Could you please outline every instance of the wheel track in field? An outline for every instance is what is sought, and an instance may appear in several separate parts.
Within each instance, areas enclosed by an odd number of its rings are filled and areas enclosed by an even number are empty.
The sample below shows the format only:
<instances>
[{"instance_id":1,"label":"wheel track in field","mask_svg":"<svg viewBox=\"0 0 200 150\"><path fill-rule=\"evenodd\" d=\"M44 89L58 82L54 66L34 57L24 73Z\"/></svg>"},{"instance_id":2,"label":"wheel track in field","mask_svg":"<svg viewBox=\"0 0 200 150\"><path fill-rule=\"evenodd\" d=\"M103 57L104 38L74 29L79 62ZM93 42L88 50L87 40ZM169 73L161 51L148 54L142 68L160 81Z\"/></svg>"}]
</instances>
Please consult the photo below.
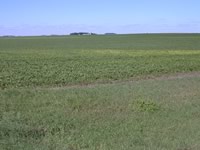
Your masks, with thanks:
<instances>
[{"instance_id":1,"label":"wheel track in field","mask_svg":"<svg viewBox=\"0 0 200 150\"><path fill-rule=\"evenodd\" d=\"M39 89L43 89L58 90L65 89L82 88L91 88L99 86L108 85L110 85L120 83L133 83L143 81L154 81L159 80L157 81L164 80L172 80L188 78L199 77L200 79L200 73L199 71L197 72L193 72L181 73L177 73L165 75L157 76L148 76L140 78L135 78L124 80L108 81L106 83L106 81L91 83L86 84L86 83L71 85L67 85L51 87L47 87L41 88L43 87L36 88Z\"/></svg>"}]
</instances>

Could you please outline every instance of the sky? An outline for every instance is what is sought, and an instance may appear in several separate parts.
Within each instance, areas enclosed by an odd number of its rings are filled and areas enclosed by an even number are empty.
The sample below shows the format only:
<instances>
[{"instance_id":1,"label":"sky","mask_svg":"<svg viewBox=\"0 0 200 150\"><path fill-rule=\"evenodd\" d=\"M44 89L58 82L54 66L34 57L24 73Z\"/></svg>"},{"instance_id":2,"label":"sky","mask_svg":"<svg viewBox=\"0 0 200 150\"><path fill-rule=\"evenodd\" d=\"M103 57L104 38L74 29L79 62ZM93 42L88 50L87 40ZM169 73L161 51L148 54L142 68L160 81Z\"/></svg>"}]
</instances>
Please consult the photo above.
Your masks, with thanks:
<instances>
[{"instance_id":1,"label":"sky","mask_svg":"<svg viewBox=\"0 0 200 150\"><path fill-rule=\"evenodd\" d=\"M126 33L183 33L200 33L200 0L0 0L0 35L35 35L68 34L72 32L92 32L102 34L100 33L112 32L121 34Z\"/></svg>"}]
</instances>

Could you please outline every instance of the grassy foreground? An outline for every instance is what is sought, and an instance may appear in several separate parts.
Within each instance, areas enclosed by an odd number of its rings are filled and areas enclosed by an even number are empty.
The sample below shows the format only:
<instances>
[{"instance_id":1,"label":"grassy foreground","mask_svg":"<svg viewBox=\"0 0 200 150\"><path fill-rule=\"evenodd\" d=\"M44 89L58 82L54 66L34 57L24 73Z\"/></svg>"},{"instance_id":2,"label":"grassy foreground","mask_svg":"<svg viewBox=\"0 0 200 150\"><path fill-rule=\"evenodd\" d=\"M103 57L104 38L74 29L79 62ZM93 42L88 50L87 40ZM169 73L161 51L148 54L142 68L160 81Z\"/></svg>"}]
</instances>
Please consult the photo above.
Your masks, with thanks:
<instances>
[{"instance_id":1,"label":"grassy foreground","mask_svg":"<svg viewBox=\"0 0 200 150\"><path fill-rule=\"evenodd\" d=\"M200 122L199 118L200 114L200 78L183 78L185 79L161 80L147 80L128 83L124 83L109 85L97 85L93 87L62 89L57 88L53 89L8 89L0 92L0 144L2 149L36 149L47 150L51 149L64 150L78 150L83 149L87 150L130 149L134 149L138 150L149 149L153 150L157 149L168 150L199 149L200 133Z\"/></svg>"},{"instance_id":2,"label":"grassy foreground","mask_svg":"<svg viewBox=\"0 0 200 150\"><path fill-rule=\"evenodd\" d=\"M142 150L146 149L155 150L184 150L189 149L196 150L200 149L200 122L199 118L200 114L200 80L198 70L200 71L200 34L150 34L148 35L127 35L105 36L74 36L52 37L34 37L0 38L0 149L5 150L30 150L96 150L123 149L127 150L131 149ZM165 77L175 73L181 73L179 77L167 78ZM192 75L194 71L198 74L196 77ZM158 80L158 76L164 76ZM185 73L192 74L184 76ZM105 84L110 82L114 84Z\"/></svg>"}]
</instances>

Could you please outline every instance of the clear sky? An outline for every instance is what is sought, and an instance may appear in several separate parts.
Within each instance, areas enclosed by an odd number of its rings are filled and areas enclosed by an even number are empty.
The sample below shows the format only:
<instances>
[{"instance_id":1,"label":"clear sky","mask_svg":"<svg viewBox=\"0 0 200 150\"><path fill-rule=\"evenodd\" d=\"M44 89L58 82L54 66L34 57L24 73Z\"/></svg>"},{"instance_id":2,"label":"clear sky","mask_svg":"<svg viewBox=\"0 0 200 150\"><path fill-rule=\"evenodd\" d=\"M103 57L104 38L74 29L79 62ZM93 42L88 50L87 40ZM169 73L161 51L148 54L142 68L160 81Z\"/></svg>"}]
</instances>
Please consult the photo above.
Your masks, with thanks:
<instances>
[{"instance_id":1,"label":"clear sky","mask_svg":"<svg viewBox=\"0 0 200 150\"><path fill-rule=\"evenodd\" d=\"M108 32L125 33L145 33L176 32L200 32L200 0L1 0L0 5L0 35L32 35L55 34L68 34L71 32L77 32L82 31L100 33Z\"/></svg>"}]
</instances>

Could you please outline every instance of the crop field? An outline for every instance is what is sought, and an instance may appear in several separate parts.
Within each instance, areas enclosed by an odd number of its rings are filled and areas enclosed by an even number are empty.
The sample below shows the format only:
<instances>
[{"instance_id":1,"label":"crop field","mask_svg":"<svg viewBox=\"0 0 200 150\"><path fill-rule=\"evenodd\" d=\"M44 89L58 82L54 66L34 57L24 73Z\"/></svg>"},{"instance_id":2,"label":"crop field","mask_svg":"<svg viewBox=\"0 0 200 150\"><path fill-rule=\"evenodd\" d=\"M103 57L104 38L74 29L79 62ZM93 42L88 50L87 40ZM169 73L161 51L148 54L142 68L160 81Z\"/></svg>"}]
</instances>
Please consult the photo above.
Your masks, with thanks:
<instances>
[{"instance_id":1,"label":"crop field","mask_svg":"<svg viewBox=\"0 0 200 150\"><path fill-rule=\"evenodd\" d=\"M127 150L131 149L140 150L148 149L153 150L196 150L200 149L200 118L200 34L137 34L135 35L100 35L88 36L14 37L0 38L0 149L5 150L15 149L16 150L26 149L35 150L69 150Z\"/></svg>"}]
</instances>

